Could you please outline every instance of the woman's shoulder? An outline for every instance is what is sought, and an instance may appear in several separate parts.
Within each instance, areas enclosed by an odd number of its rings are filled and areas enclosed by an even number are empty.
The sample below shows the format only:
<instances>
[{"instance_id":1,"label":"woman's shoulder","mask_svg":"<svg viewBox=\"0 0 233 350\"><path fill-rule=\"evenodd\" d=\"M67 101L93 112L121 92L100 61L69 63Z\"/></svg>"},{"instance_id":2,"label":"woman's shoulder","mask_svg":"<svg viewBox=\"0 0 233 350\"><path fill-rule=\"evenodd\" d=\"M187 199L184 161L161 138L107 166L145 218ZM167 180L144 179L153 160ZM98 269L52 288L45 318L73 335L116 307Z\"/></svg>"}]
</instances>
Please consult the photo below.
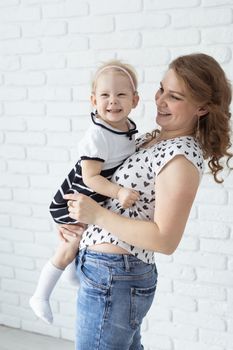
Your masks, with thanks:
<instances>
[{"instance_id":1,"label":"woman's shoulder","mask_svg":"<svg viewBox=\"0 0 233 350\"><path fill-rule=\"evenodd\" d=\"M167 152L170 150L182 152L186 154L190 153L195 151L202 155L202 151L200 146L198 142L194 137L190 136L180 136L182 137L177 137L172 139L164 140L160 141L157 145L157 149L162 149Z\"/></svg>"},{"instance_id":2,"label":"woman's shoulder","mask_svg":"<svg viewBox=\"0 0 233 350\"><path fill-rule=\"evenodd\" d=\"M203 172L204 162L202 150L198 142L194 137L190 136L183 136L167 140L161 141L155 147L153 152L157 162L156 164L159 165L159 172L163 167L163 166L175 157L179 155L183 156L195 165L201 173Z\"/></svg>"}]
</instances>

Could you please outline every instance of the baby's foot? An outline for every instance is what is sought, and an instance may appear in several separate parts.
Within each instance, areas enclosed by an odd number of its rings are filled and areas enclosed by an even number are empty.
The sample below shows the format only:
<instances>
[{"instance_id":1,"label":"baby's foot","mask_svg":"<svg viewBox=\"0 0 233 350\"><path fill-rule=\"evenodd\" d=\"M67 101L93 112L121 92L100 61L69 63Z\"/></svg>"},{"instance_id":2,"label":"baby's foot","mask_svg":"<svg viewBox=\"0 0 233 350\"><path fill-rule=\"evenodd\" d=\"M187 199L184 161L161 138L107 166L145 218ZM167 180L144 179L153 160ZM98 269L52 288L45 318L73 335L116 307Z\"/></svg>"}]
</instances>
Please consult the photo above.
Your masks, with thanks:
<instances>
[{"instance_id":1,"label":"baby's foot","mask_svg":"<svg viewBox=\"0 0 233 350\"><path fill-rule=\"evenodd\" d=\"M29 303L36 316L40 318L47 323L51 324L53 321L53 317L50 305L48 300L43 299L32 296L29 301Z\"/></svg>"}]
</instances>

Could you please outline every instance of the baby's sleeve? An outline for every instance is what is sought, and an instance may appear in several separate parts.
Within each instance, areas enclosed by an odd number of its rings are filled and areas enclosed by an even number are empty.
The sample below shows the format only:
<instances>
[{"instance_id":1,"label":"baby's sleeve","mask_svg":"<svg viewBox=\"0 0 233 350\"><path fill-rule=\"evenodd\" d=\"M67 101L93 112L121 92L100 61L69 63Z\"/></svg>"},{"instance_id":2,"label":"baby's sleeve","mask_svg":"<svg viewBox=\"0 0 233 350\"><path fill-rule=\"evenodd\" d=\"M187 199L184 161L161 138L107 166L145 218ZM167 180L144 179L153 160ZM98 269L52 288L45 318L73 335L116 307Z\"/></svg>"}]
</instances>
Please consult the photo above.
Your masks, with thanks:
<instances>
[{"instance_id":1,"label":"baby's sleeve","mask_svg":"<svg viewBox=\"0 0 233 350\"><path fill-rule=\"evenodd\" d=\"M98 160L104 162L108 161L108 143L104 134L100 128L93 128L89 129L84 137L80 142L78 147L80 159L82 160L89 159Z\"/></svg>"}]
</instances>

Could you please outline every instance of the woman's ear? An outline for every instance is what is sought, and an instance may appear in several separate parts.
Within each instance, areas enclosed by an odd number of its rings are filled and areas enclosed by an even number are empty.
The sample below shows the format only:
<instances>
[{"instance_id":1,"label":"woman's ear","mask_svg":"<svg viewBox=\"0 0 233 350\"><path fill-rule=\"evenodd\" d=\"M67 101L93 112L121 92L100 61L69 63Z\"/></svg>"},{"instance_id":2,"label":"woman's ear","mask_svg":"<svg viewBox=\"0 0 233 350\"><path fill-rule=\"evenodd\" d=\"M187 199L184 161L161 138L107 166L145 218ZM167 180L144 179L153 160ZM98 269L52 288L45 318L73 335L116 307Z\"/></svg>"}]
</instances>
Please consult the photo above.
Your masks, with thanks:
<instances>
[{"instance_id":1,"label":"woman's ear","mask_svg":"<svg viewBox=\"0 0 233 350\"><path fill-rule=\"evenodd\" d=\"M203 116L207 114L208 114L209 110L208 110L207 106L201 106L203 107L198 107L197 114L199 117Z\"/></svg>"}]
</instances>

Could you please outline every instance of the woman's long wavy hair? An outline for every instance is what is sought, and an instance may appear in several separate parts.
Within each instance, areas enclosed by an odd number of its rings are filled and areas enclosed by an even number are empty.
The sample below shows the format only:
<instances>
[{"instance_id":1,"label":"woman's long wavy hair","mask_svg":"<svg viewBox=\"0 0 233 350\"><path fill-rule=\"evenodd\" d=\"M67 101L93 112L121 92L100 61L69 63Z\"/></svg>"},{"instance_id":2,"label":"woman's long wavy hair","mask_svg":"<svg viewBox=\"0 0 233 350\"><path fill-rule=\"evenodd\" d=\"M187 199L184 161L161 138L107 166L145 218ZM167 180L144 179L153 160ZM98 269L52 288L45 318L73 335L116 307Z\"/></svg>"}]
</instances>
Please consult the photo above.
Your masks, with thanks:
<instances>
[{"instance_id":1,"label":"woman's long wavy hair","mask_svg":"<svg viewBox=\"0 0 233 350\"><path fill-rule=\"evenodd\" d=\"M174 70L178 77L183 81L192 100L207 109L208 113L200 118L197 124L196 136L203 150L204 159L208 159L208 165L215 181L219 183L224 181L218 178L218 174L223 168L223 159L226 160L227 167L230 168L229 162L233 155L230 150L231 144L231 140L230 105L232 97L232 92L231 85L219 63L211 56L201 53L195 53L193 54L181 56L175 59L170 63L169 68Z\"/></svg>"}]
</instances>

